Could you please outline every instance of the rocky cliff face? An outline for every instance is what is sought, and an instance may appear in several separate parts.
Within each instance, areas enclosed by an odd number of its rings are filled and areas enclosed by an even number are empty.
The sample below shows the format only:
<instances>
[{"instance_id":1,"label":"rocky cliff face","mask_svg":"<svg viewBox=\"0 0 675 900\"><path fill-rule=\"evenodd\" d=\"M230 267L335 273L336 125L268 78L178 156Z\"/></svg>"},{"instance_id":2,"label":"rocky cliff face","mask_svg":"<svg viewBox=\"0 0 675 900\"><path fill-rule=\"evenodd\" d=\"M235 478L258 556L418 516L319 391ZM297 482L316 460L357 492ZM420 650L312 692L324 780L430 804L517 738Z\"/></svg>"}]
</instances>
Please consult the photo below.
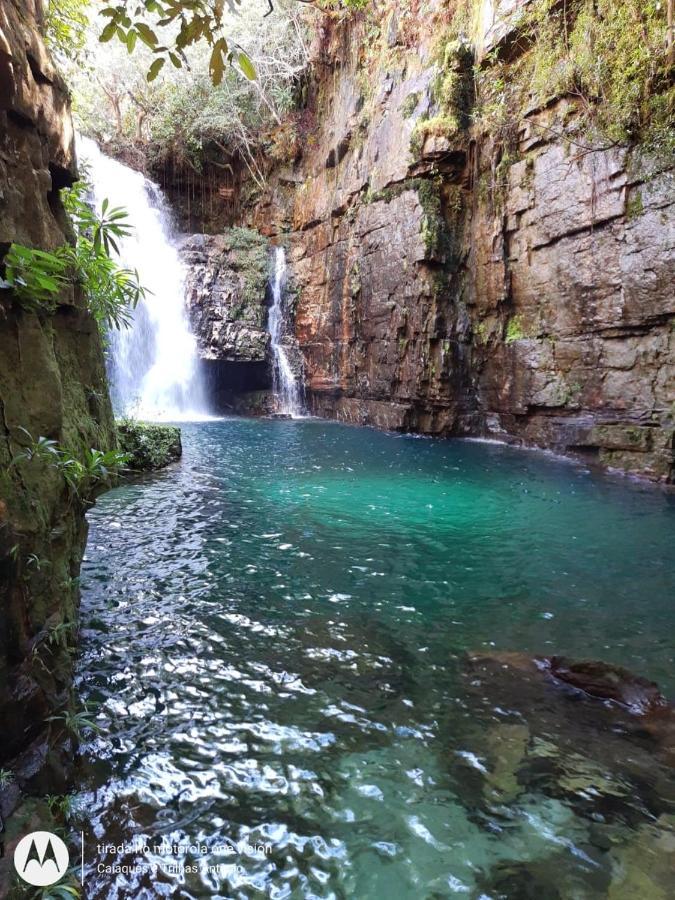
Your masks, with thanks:
<instances>
[{"instance_id":1,"label":"rocky cliff face","mask_svg":"<svg viewBox=\"0 0 675 900\"><path fill-rule=\"evenodd\" d=\"M40 783L58 792L60 767L46 731L63 734L63 730L44 721L50 715L67 707L72 673L79 568L86 537L84 510L67 491L62 474L41 457L17 461L29 440L44 436L79 455L86 448L112 446L113 425L98 331L76 291L65 291L55 313L31 315L10 299L0 300L0 599L0 768L11 768L17 777L2 797L0 813L5 816L20 788L31 784L46 771L49 779ZM39 33L40 6L20 0L6 0L0 9L0 263L12 242L50 250L67 240L68 228L58 189L71 184L77 175L67 91L50 61Z\"/></svg>"},{"instance_id":2,"label":"rocky cliff face","mask_svg":"<svg viewBox=\"0 0 675 900\"><path fill-rule=\"evenodd\" d=\"M199 354L207 375L212 400L217 410L267 411L269 404L266 394L271 384L266 296L269 273L268 241L256 231L243 228L231 228L218 235L190 235L182 239L181 254L187 267L186 288L186 303L192 327L198 341Z\"/></svg>"},{"instance_id":3,"label":"rocky cliff face","mask_svg":"<svg viewBox=\"0 0 675 900\"><path fill-rule=\"evenodd\" d=\"M673 264L675 257L673 169L633 147L586 141L579 137L580 100L566 95L531 104L509 123L509 138L473 126L474 59L484 71L500 65L493 78L518 79L518 59L529 50L513 17L528 0L485 1L481 6L472 43L456 42L439 62L435 29L417 29L414 17L396 8L374 28L358 21L325 32L310 88L309 110L319 111L301 160L276 173L252 220L273 238L287 231L299 292L295 327L305 360L309 404L318 414L390 428L438 434L481 435L583 453L613 467L672 481L675 385Z\"/></svg>"}]
</instances>

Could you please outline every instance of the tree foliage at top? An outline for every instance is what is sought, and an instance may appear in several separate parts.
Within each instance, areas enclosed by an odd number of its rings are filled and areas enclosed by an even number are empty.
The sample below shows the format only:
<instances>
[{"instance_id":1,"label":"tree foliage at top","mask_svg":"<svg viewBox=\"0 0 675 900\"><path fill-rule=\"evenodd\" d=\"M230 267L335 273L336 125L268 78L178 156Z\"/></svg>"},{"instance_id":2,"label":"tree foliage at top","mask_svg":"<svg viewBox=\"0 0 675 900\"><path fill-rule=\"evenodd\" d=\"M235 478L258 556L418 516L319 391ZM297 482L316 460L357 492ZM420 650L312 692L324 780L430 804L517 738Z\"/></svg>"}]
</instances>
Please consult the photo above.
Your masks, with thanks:
<instances>
[{"instance_id":1,"label":"tree foliage at top","mask_svg":"<svg viewBox=\"0 0 675 900\"><path fill-rule=\"evenodd\" d=\"M45 31L45 37L48 45L60 58L78 59L86 44L89 19L90 0L50 0L46 10Z\"/></svg>"},{"instance_id":2,"label":"tree foliage at top","mask_svg":"<svg viewBox=\"0 0 675 900\"><path fill-rule=\"evenodd\" d=\"M265 15L266 5L251 4L224 22L232 42L244 44L258 75L254 81L242 76L237 66L227 66L218 85L212 83L211 49L201 41L184 48L185 63L181 67L167 66L158 78L148 83L147 70L156 60L152 49L144 43L135 46L133 54L119 41L99 43L100 23L92 21L82 61L65 66L65 73L72 92L78 129L100 141L141 141L157 162L168 157L199 169L207 146L213 150L222 166L228 156L240 155L256 180L261 178L255 156L270 132L285 133L287 113L295 107L300 79L309 59L307 16L304 8L292 0L277 0L273 15Z\"/></svg>"},{"instance_id":3,"label":"tree foliage at top","mask_svg":"<svg viewBox=\"0 0 675 900\"><path fill-rule=\"evenodd\" d=\"M131 54L139 41L151 51L154 57L147 71L147 81L154 81L167 62L179 69L188 64L186 49L202 41L209 49L209 72L213 85L221 84L227 64L236 63L245 76L252 81L256 78L256 70L247 53L236 42L228 41L224 27L226 5L233 14L241 4L240 0L202 0L122 0L102 8L100 15L108 20L98 39L104 43L117 38Z\"/></svg>"}]
</instances>

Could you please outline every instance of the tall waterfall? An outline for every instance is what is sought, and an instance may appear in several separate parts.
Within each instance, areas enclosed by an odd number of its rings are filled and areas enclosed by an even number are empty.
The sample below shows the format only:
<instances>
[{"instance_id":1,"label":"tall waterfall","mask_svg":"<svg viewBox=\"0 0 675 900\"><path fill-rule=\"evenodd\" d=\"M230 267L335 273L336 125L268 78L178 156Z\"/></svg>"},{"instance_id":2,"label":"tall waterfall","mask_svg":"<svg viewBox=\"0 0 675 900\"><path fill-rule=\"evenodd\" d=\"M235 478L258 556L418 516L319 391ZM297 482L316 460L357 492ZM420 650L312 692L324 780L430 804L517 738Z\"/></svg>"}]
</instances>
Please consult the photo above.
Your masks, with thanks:
<instances>
[{"instance_id":1,"label":"tall waterfall","mask_svg":"<svg viewBox=\"0 0 675 900\"><path fill-rule=\"evenodd\" d=\"M286 281L286 263L285 252L282 247L277 247L275 253L275 264L272 291L273 304L270 308L268 324L273 355L273 388L277 403L277 412L295 417L303 414L303 408L300 386L291 366L286 349L282 344L285 324L284 289Z\"/></svg>"},{"instance_id":2,"label":"tall waterfall","mask_svg":"<svg viewBox=\"0 0 675 900\"><path fill-rule=\"evenodd\" d=\"M207 412L199 370L196 341L190 330L184 305L184 268L171 238L170 217L160 188L139 173L104 155L93 141L79 137L77 152L88 168L97 207L108 197L112 206L122 206L127 210L133 229L131 235L119 241L121 262L125 267L138 270L141 283L149 292L135 310L131 327L112 333L109 371L115 412L153 420L170 420L203 418Z\"/></svg>"}]
</instances>

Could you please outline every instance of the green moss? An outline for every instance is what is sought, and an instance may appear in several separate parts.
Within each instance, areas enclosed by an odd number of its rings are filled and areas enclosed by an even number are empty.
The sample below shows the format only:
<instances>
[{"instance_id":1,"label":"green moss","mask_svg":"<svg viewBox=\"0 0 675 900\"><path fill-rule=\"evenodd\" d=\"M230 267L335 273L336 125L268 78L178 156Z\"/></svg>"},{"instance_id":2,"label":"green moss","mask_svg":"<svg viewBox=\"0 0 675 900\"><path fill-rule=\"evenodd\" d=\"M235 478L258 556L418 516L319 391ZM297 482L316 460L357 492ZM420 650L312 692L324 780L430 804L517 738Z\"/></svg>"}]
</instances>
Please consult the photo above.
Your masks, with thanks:
<instances>
[{"instance_id":1,"label":"green moss","mask_svg":"<svg viewBox=\"0 0 675 900\"><path fill-rule=\"evenodd\" d=\"M489 334L487 323L484 321L480 321L473 326L473 332L475 339L478 344L486 344L488 339L488 332Z\"/></svg>"},{"instance_id":2,"label":"green moss","mask_svg":"<svg viewBox=\"0 0 675 900\"><path fill-rule=\"evenodd\" d=\"M449 139L456 137L460 130L459 123L456 117L450 114L444 114L421 120L416 124L411 137L411 151L416 157L421 154L424 144L428 137L433 136L445 137Z\"/></svg>"},{"instance_id":3,"label":"green moss","mask_svg":"<svg viewBox=\"0 0 675 900\"><path fill-rule=\"evenodd\" d=\"M576 118L586 138L622 143L642 142L664 154L675 152L675 133L672 127L675 88L668 75L665 4L656 0L579 0L575 3L561 4L555 0L533 0L522 11L517 21L521 54L515 61L500 58L498 49L485 59L476 73L477 90L480 100L474 117L480 129L501 141L514 138L514 131L528 107L545 104L558 97L578 98ZM569 130L569 123L561 122L560 127Z\"/></svg>"},{"instance_id":4,"label":"green moss","mask_svg":"<svg viewBox=\"0 0 675 900\"><path fill-rule=\"evenodd\" d=\"M517 341L525 339L527 336L523 328L520 316L516 315L510 319L507 325L505 340L506 345Z\"/></svg>"},{"instance_id":5,"label":"green moss","mask_svg":"<svg viewBox=\"0 0 675 900\"><path fill-rule=\"evenodd\" d=\"M182 452L180 428L173 426L141 422L131 419L124 419L117 423L118 444L121 450L130 455L129 468L134 471L149 471L163 468L180 458Z\"/></svg>"},{"instance_id":6,"label":"green moss","mask_svg":"<svg viewBox=\"0 0 675 900\"><path fill-rule=\"evenodd\" d=\"M644 212L644 208L641 191L637 190L628 198L626 205L626 218L629 220L636 218Z\"/></svg>"},{"instance_id":7,"label":"green moss","mask_svg":"<svg viewBox=\"0 0 675 900\"><path fill-rule=\"evenodd\" d=\"M406 97L401 107L402 116L407 119L412 116L419 103L421 96L419 92L413 92Z\"/></svg>"},{"instance_id":8,"label":"green moss","mask_svg":"<svg viewBox=\"0 0 675 900\"><path fill-rule=\"evenodd\" d=\"M240 314L237 318L247 319L246 309L253 306L257 312L265 295L269 274L269 243L268 239L255 230L242 227L234 227L225 231L226 248L230 253L230 260L232 267L241 273L244 279L242 293L243 306Z\"/></svg>"},{"instance_id":9,"label":"green moss","mask_svg":"<svg viewBox=\"0 0 675 900\"><path fill-rule=\"evenodd\" d=\"M439 73L432 86L433 97L436 110L434 116L421 118L417 122L410 139L410 151L414 159L420 157L426 140L429 136L438 136L456 140L470 124L471 109L473 101L473 78L472 74L473 56L472 50L466 42L458 39L455 33L445 32L436 49L436 58L439 65Z\"/></svg>"},{"instance_id":10,"label":"green moss","mask_svg":"<svg viewBox=\"0 0 675 900\"><path fill-rule=\"evenodd\" d=\"M373 191L369 188L364 197L364 203L384 202L389 203L407 191L416 191L423 213L421 231L427 258L436 260L449 261L455 248L454 233L460 225L462 206L462 189L455 185L444 185L442 177L429 178L417 177L407 179L378 191Z\"/></svg>"}]
</instances>

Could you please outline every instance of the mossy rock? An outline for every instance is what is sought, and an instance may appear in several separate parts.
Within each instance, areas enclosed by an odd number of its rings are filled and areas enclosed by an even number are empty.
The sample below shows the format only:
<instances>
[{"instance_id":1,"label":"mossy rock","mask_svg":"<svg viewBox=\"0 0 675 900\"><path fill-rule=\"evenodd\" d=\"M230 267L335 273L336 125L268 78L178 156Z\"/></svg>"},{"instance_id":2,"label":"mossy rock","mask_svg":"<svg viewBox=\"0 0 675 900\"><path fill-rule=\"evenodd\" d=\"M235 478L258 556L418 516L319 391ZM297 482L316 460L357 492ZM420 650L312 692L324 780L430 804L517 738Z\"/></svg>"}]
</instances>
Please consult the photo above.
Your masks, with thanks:
<instances>
[{"instance_id":1,"label":"mossy rock","mask_svg":"<svg viewBox=\"0 0 675 900\"><path fill-rule=\"evenodd\" d=\"M264 306L264 299L269 277L269 240L257 231L242 227L233 227L224 231L224 236L229 257L229 265L243 277L241 294L243 302L242 313L234 318L250 321L257 321ZM247 314L253 311L253 319Z\"/></svg>"},{"instance_id":2,"label":"mossy rock","mask_svg":"<svg viewBox=\"0 0 675 900\"><path fill-rule=\"evenodd\" d=\"M182 456L181 429L175 426L126 420L117 423L117 432L119 448L131 456L128 465L131 470L137 472L162 469Z\"/></svg>"}]
</instances>

